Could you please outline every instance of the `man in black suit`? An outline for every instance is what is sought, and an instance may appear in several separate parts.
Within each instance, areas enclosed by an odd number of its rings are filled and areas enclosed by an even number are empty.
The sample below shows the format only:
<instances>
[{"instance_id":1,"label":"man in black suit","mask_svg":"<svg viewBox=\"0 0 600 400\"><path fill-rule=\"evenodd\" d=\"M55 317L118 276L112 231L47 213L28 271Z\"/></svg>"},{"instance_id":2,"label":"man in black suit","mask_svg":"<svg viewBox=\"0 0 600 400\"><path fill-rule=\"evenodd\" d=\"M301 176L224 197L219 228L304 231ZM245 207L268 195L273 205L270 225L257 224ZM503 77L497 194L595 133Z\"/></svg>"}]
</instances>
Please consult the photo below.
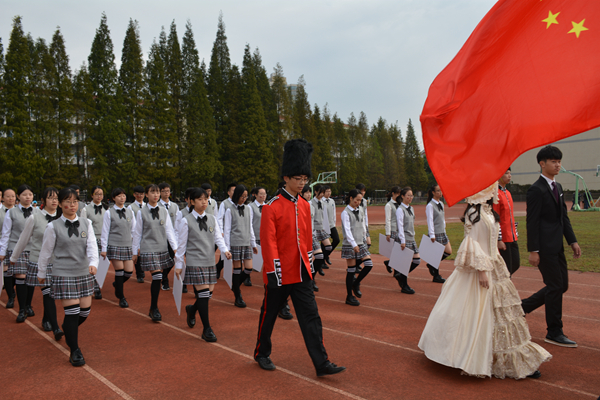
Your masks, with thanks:
<instances>
[{"instance_id":1,"label":"man in black suit","mask_svg":"<svg viewBox=\"0 0 600 400\"><path fill-rule=\"evenodd\" d=\"M570 223L561 185L555 181L555 176L559 174L561 167L562 152L555 146L546 146L537 153L537 160L542 172L541 177L527 190L527 245L529 253L529 263L539 268L546 286L528 298L522 300L522 306L525 313L529 313L545 304L547 331L545 342L565 347L577 347L577 343L567 338L563 333L562 314L562 304L563 294L568 290L568 272L563 243L563 236L571 247L575 258L580 258L581 251Z\"/></svg>"}]
</instances>

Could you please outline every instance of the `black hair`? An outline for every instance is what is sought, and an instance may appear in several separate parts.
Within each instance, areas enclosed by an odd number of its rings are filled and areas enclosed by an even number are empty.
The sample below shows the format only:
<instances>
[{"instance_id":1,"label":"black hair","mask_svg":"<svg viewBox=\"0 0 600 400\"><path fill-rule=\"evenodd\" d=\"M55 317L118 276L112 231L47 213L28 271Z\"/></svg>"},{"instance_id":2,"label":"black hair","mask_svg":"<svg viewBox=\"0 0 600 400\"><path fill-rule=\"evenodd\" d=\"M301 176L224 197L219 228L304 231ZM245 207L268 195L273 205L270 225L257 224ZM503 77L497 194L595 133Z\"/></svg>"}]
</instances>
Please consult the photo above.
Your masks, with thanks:
<instances>
[{"instance_id":1,"label":"black hair","mask_svg":"<svg viewBox=\"0 0 600 400\"><path fill-rule=\"evenodd\" d=\"M468 204L465 210L463 215L460 220L465 223L467 215L472 208L474 208L475 212L468 216L469 221L474 224L480 221L481 217L481 204L472 205L474 204ZM495 222L500 222L500 217L498 213L492 208L492 212L494 216ZM493 207L493 198L491 198L485 203Z\"/></svg>"},{"instance_id":2,"label":"black hair","mask_svg":"<svg viewBox=\"0 0 600 400\"><path fill-rule=\"evenodd\" d=\"M133 188L133 193L145 193L143 186L139 185L138 185L134 187Z\"/></svg>"},{"instance_id":3,"label":"black hair","mask_svg":"<svg viewBox=\"0 0 600 400\"><path fill-rule=\"evenodd\" d=\"M427 205L433 198L433 192L436 190L434 189L440 185L436 184L433 184L428 188L427 195Z\"/></svg>"},{"instance_id":4,"label":"black hair","mask_svg":"<svg viewBox=\"0 0 600 400\"><path fill-rule=\"evenodd\" d=\"M251 197L251 202L255 201L256 199L256 197L261 189L266 191L266 189L265 188L261 186L257 186L257 187L252 188L251 193L252 199Z\"/></svg>"},{"instance_id":5,"label":"black hair","mask_svg":"<svg viewBox=\"0 0 600 400\"><path fill-rule=\"evenodd\" d=\"M331 190L331 187L328 185L323 185L321 186L323 193L328 190Z\"/></svg>"},{"instance_id":6,"label":"black hair","mask_svg":"<svg viewBox=\"0 0 600 400\"><path fill-rule=\"evenodd\" d=\"M33 194L33 190L30 185L25 184L21 184L17 189L17 192L16 192L19 197L25 190L28 190L32 192Z\"/></svg>"},{"instance_id":7,"label":"black hair","mask_svg":"<svg viewBox=\"0 0 600 400\"><path fill-rule=\"evenodd\" d=\"M169 188L169 189L171 188L170 184L169 184L166 182L162 182L158 185L161 192L164 189Z\"/></svg>"},{"instance_id":8,"label":"black hair","mask_svg":"<svg viewBox=\"0 0 600 400\"><path fill-rule=\"evenodd\" d=\"M302 195L307 192L310 191L311 191L311 189L309 185L305 185L302 190L301 192L301 196Z\"/></svg>"},{"instance_id":9,"label":"black hair","mask_svg":"<svg viewBox=\"0 0 600 400\"><path fill-rule=\"evenodd\" d=\"M58 196L59 203L61 203L65 200L69 199L73 196L76 200L80 200L76 190L72 187L66 187L68 188L64 188L59 191Z\"/></svg>"},{"instance_id":10,"label":"black hair","mask_svg":"<svg viewBox=\"0 0 600 400\"><path fill-rule=\"evenodd\" d=\"M354 198L358 196L363 194L359 191L361 190L357 188L358 189L352 189L347 195L345 199L345 204L349 205L351 198Z\"/></svg>"},{"instance_id":11,"label":"black hair","mask_svg":"<svg viewBox=\"0 0 600 400\"><path fill-rule=\"evenodd\" d=\"M407 186L407 187L402 188L400 191L400 195L401 199L409 192L407 191L412 191L412 188Z\"/></svg>"},{"instance_id":12,"label":"black hair","mask_svg":"<svg viewBox=\"0 0 600 400\"><path fill-rule=\"evenodd\" d=\"M366 192L366 187L363 183L359 183L354 187L358 190L361 191L365 190Z\"/></svg>"},{"instance_id":13,"label":"black hair","mask_svg":"<svg viewBox=\"0 0 600 400\"><path fill-rule=\"evenodd\" d=\"M556 147L551 145L547 145L540 150L537 155L537 159L538 165L541 161L554 160L562 160L562 158L563 154L562 154L561 150Z\"/></svg>"},{"instance_id":14,"label":"black hair","mask_svg":"<svg viewBox=\"0 0 600 400\"><path fill-rule=\"evenodd\" d=\"M0 192L3 192L4 190L2 186L0 186Z\"/></svg>"},{"instance_id":15,"label":"black hair","mask_svg":"<svg viewBox=\"0 0 600 400\"><path fill-rule=\"evenodd\" d=\"M395 186L390 189L386 196L388 201L392 200L391 199L393 194L400 194L401 192L401 190L399 186Z\"/></svg>"},{"instance_id":16,"label":"black hair","mask_svg":"<svg viewBox=\"0 0 600 400\"><path fill-rule=\"evenodd\" d=\"M4 198L4 195L7 193L5 192L12 191L15 193L16 196L16 193L14 189L10 188L6 188L5 190L4 188L3 195Z\"/></svg>"},{"instance_id":17,"label":"black hair","mask_svg":"<svg viewBox=\"0 0 600 400\"><path fill-rule=\"evenodd\" d=\"M149 193L151 191L156 191L160 192L160 188L159 185L153 184L148 184L145 189L145 193Z\"/></svg>"},{"instance_id":18,"label":"black hair","mask_svg":"<svg viewBox=\"0 0 600 400\"><path fill-rule=\"evenodd\" d=\"M198 188L195 187L190 187L186 189L184 193L184 199L189 199L191 192Z\"/></svg>"},{"instance_id":19,"label":"black hair","mask_svg":"<svg viewBox=\"0 0 600 400\"><path fill-rule=\"evenodd\" d=\"M114 201L115 197L116 197L121 194L126 194L125 190L123 188L117 187L118 188L114 188L111 193L111 199L113 199Z\"/></svg>"},{"instance_id":20,"label":"black hair","mask_svg":"<svg viewBox=\"0 0 600 400\"><path fill-rule=\"evenodd\" d=\"M226 192L230 192L229 191L231 187L236 187L238 186L237 183L229 183L226 188Z\"/></svg>"},{"instance_id":21,"label":"black hair","mask_svg":"<svg viewBox=\"0 0 600 400\"><path fill-rule=\"evenodd\" d=\"M507 171L511 171L511 167L509 166L507 170Z\"/></svg>"},{"instance_id":22,"label":"black hair","mask_svg":"<svg viewBox=\"0 0 600 400\"><path fill-rule=\"evenodd\" d=\"M210 183L203 183L201 186L202 189L206 191L207 190L212 190L212 187Z\"/></svg>"},{"instance_id":23,"label":"black hair","mask_svg":"<svg viewBox=\"0 0 600 400\"><path fill-rule=\"evenodd\" d=\"M240 184L235 187L235 188L232 198L233 203L237 206L238 204L239 199L241 198L244 192L248 192L247 191L246 187L242 184Z\"/></svg>"},{"instance_id":24,"label":"black hair","mask_svg":"<svg viewBox=\"0 0 600 400\"><path fill-rule=\"evenodd\" d=\"M74 190L80 190L80 187L78 185L74 184L73 184L68 187Z\"/></svg>"},{"instance_id":25,"label":"black hair","mask_svg":"<svg viewBox=\"0 0 600 400\"><path fill-rule=\"evenodd\" d=\"M56 188L52 187L48 187L44 189L41 200L44 205L46 202L46 200L50 195L55 194L58 196L59 191Z\"/></svg>"},{"instance_id":26,"label":"black hair","mask_svg":"<svg viewBox=\"0 0 600 400\"><path fill-rule=\"evenodd\" d=\"M91 191L92 196L97 189L101 189L103 192L104 195L104 191L102 187L98 185L97 185L93 187Z\"/></svg>"},{"instance_id":27,"label":"black hair","mask_svg":"<svg viewBox=\"0 0 600 400\"><path fill-rule=\"evenodd\" d=\"M200 198L204 196L208 199L208 194L203 188L199 188L195 187L197 188L191 188L191 190L189 194L189 200L192 201Z\"/></svg>"},{"instance_id":28,"label":"black hair","mask_svg":"<svg viewBox=\"0 0 600 400\"><path fill-rule=\"evenodd\" d=\"M313 186L313 191L316 195L317 194L321 193L322 186L318 184Z\"/></svg>"}]
</instances>

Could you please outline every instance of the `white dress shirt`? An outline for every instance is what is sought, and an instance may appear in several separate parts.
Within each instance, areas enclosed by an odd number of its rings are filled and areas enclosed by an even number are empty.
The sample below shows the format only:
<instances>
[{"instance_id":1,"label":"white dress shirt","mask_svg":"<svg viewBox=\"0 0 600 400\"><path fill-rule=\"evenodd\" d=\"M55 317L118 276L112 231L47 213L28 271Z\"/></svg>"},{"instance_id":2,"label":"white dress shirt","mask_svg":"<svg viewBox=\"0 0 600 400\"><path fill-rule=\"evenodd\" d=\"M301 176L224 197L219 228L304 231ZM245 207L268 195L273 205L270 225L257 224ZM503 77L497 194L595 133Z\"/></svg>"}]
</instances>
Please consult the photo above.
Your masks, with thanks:
<instances>
[{"instance_id":1,"label":"white dress shirt","mask_svg":"<svg viewBox=\"0 0 600 400\"><path fill-rule=\"evenodd\" d=\"M387 202L384 209L385 213L385 234L386 236L390 236L392 232L391 231L391 222L392 218L396 218L395 214L397 209L394 205ZM396 203L396 201L392 199L392 203ZM400 230L399 227L398 230Z\"/></svg>"},{"instance_id":2,"label":"white dress shirt","mask_svg":"<svg viewBox=\"0 0 600 400\"><path fill-rule=\"evenodd\" d=\"M231 236L230 238L231 232L231 227L232 217L231 212L232 208L226 209L224 220L224 233L225 243L228 249L230 248ZM253 215L250 211L250 231L251 245L252 249L257 247L253 227L252 229ZM246 205L245 211L252 208ZM235 210L237 211L237 207Z\"/></svg>"},{"instance_id":3,"label":"white dress shirt","mask_svg":"<svg viewBox=\"0 0 600 400\"><path fill-rule=\"evenodd\" d=\"M187 218L182 218L177 228L179 241L179 247L175 257L175 269L182 269L184 264L184 258L187 248L188 235L189 231ZM213 234L214 240L222 254L229 251L228 247L225 243L223 236L218 224L216 224ZM200 217L201 218L205 216L206 212L198 214L194 209L191 214L196 218Z\"/></svg>"},{"instance_id":4,"label":"white dress shirt","mask_svg":"<svg viewBox=\"0 0 600 400\"><path fill-rule=\"evenodd\" d=\"M217 218L217 222L219 226L222 231L224 230L224 224L223 226L225 214L225 201L229 201L232 205L235 205L232 200L231 198L227 198L226 200L222 201L219 207Z\"/></svg>"},{"instance_id":5,"label":"white dress shirt","mask_svg":"<svg viewBox=\"0 0 600 400\"><path fill-rule=\"evenodd\" d=\"M344 236L350 243L353 248L357 246L357 244L354 238L351 230L350 221L350 215L349 211L352 212L360 209L358 208L354 209L349 204L344 210L341 215L342 225L344 232ZM366 227L365 218L363 221L363 225L366 234Z\"/></svg>"},{"instance_id":6,"label":"white dress shirt","mask_svg":"<svg viewBox=\"0 0 600 400\"><path fill-rule=\"evenodd\" d=\"M2 229L2 235L0 241L0 255L6 256L7 252L7 248L12 230L12 220L10 216L10 210L16 210L18 207L14 207L6 211L5 217ZM23 206L20 204L18 204L19 211L23 209ZM31 206L33 210L33 206Z\"/></svg>"},{"instance_id":7,"label":"white dress shirt","mask_svg":"<svg viewBox=\"0 0 600 400\"><path fill-rule=\"evenodd\" d=\"M109 210L104 213L102 230L101 237L101 252L106 252L108 244L108 238L110 230L111 224L111 214ZM133 217L132 221L131 233L132 239L134 234L136 225L136 219L134 214L134 219ZM125 207L120 208L113 204L114 210L121 210Z\"/></svg>"},{"instance_id":8,"label":"white dress shirt","mask_svg":"<svg viewBox=\"0 0 600 400\"><path fill-rule=\"evenodd\" d=\"M139 251L143 232L143 225L142 210L139 210L136 219L135 227L133 235L132 254L137 256ZM172 225L170 217L167 211L167 215L164 227L166 232L167 239L170 244L173 251L176 251L178 247L178 243L176 235ZM153 207L148 203L144 206L146 206L151 210L159 206L157 205Z\"/></svg>"},{"instance_id":9,"label":"white dress shirt","mask_svg":"<svg viewBox=\"0 0 600 400\"><path fill-rule=\"evenodd\" d=\"M401 244L405 244L406 243L405 239L404 230L404 212L399 206L396 212L396 218L398 231L398 235ZM401 207L408 209L409 205L407 205L403 203L401 203Z\"/></svg>"},{"instance_id":10,"label":"white dress shirt","mask_svg":"<svg viewBox=\"0 0 600 400\"><path fill-rule=\"evenodd\" d=\"M429 236L430 238L435 239L435 232L433 218L433 207L432 202L436 204L436 205L441 203L440 202L432 198L431 202L428 203L426 207L426 215L428 228ZM446 225L445 219L444 222L444 229ZM439 232L442 233L444 232Z\"/></svg>"},{"instance_id":11,"label":"white dress shirt","mask_svg":"<svg viewBox=\"0 0 600 400\"><path fill-rule=\"evenodd\" d=\"M31 239L33 232L35 222L33 214L27 218L22 232L10 258L10 262L16 262L27 245ZM49 214L46 210L41 210L43 215L51 215L52 217L56 216L56 210L53 214Z\"/></svg>"}]
</instances>

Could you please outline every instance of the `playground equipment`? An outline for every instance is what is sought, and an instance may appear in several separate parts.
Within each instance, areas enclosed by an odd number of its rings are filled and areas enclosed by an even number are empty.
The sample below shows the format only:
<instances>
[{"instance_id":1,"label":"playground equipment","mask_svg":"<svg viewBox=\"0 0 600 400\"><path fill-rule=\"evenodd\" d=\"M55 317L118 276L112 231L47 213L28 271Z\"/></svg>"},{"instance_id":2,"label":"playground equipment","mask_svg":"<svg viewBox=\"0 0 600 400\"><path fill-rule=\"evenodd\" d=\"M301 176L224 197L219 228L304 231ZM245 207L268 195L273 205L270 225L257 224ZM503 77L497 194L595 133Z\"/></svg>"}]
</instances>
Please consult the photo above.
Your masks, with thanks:
<instances>
[{"instance_id":1,"label":"playground equipment","mask_svg":"<svg viewBox=\"0 0 600 400\"><path fill-rule=\"evenodd\" d=\"M574 196L574 204L572 210L575 211L600 211L600 207L597 207L595 202L582 176L573 172L567 170L561 166L561 171L559 172L573 175L576 179L575 189ZM584 199L591 206L586 209L582 209L580 206L579 186L581 180ZM600 171L600 166L598 166L596 175L597 177Z\"/></svg>"},{"instance_id":2,"label":"playground equipment","mask_svg":"<svg viewBox=\"0 0 600 400\"><path fill-rule=\"evenodd\" d=\"M329 183L333 184L337 183L337 171L332 171L328 172L320 172L316 180L310 184L311 191L311 195L315 196L314 195L314 191L313 189L315 185L320 184L324 184Z\"/></svg>"}]
</instances>

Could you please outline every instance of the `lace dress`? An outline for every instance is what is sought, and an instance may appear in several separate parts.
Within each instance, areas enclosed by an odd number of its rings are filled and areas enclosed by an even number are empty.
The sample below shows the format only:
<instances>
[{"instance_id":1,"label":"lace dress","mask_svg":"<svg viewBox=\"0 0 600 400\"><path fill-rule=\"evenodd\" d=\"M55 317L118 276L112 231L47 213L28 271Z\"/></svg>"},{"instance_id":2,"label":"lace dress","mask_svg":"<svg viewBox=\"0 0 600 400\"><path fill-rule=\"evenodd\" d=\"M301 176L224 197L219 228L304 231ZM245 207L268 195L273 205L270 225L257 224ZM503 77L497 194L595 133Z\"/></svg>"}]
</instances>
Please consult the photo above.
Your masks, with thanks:
<instances>
[{"instance_id":1,"label":"lace dress","mask_svg":"<svg viewBox=\"0 0 600 400\"><path fill-rule=\"evenodd\" d=\"M461 369L465 374L481 377L489 377L522 379L538 370L541 363L549 360L551 356L544 348L532 342L528 327L521 306L521 301L504 262L497 249L498 225L495 221L490 205L481 205L480 221L472 225L467 216L464 229L465 237L459 248L455 262L455 269L444 285L441 293L430 315L419 342L419 346L431 360L444 365ZM489 290L479 285L478 271L486 271L490 284Z\"/></svg>"}]
</instances>

